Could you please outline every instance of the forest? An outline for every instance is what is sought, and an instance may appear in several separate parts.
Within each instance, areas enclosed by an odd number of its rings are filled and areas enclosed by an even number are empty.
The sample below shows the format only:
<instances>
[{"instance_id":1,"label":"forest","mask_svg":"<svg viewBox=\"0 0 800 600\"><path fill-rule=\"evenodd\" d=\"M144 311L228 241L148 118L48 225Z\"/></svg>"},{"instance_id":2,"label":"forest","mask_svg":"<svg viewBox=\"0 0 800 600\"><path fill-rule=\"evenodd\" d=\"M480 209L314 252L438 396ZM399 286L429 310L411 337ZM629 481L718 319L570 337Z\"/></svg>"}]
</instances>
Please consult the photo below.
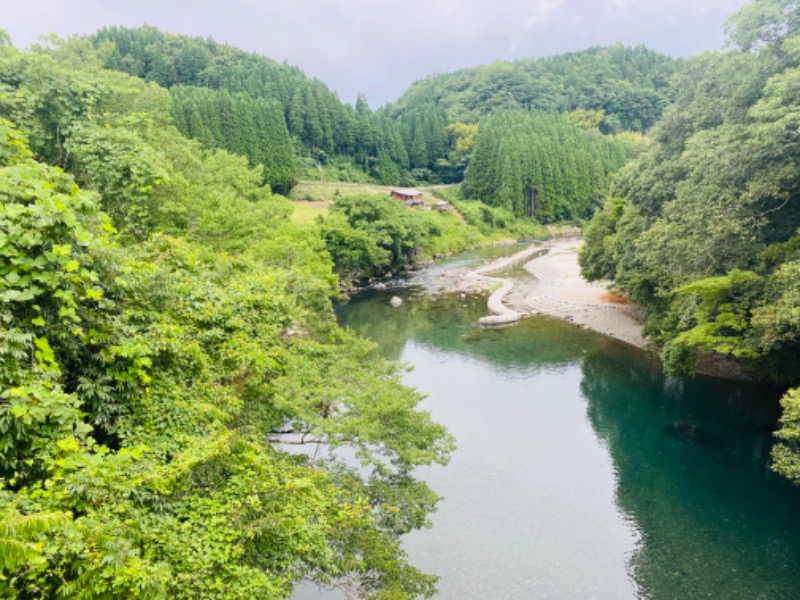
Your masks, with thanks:
<instances>
[{"instance_id":1,"label":"forest","mask_svg":"<svg viewBox=\"0 0 800 600\"><path fill-rule=\"evenodd\" d=\"M454 122L473 123L494 112L525 109L549 112L602 111L603 115L599 123L603 133L616 133L622 131L647 131L657 121L672 98L670 77L681 69L682 61L650 50L642 46L628 47L618 44L610 47L594 47L583 51L542 58L509 62L501 61L488 65L446 74L432 76L415 83L396 101L386 108L390 116L402 115L429 106L437 106L448 113Z\"/></svg>"},{"instance_id":2,"label":"forest","mask_svg":"<svg viewBox=\"0 0 800 600\"><path fill-rule=\"evenodd\" d=\"M744 365L752 376L790 387L800 383L800 289L797 282L800 271L800 178L800 7L795 1L762 1L752 3L730 18L727 27L729 52L712 52L688 59L673 84L675 100L651 132L652 147L638 159L624 167L614 182L611 197L585 230L586 245L581 258L584 274L591 279L613 281L643 309L647 319L646 331L662 349L668 372L691 372L705 354L722 354ZM800 482L800 390L792 387L784 397L782 424L772 466L785 476Z\"/></svg>"},{"instance_id":3,"label":"forest","mask_svg":"<svg viewBox=\"0 0 800 600\"><path fill-rule=\"evenodd\" d=\"M532 216L543 222L566 221L589 218L607 195L610 176L625 164L625 153L622 145L597 133L592 136L558 116L548 113L515 111L497 113L483 122L476 136L474 150L467 170L463 188L467 196L483 199L488 204L502 207L518 216Z\"/></svg>"},{"instance_id":4,"label":"forest","mask_svg":"<svg viewBox=\"0 0 800 600\"><path fill-rule=\"evenodd\" d=\"M153 27L109 27L87 37L48 38L22 52L0 33L0 598L286 598L300 580L356 588L365 598L398 599L434 596L437 578L408 564L401 536L426 526L440 498L414 472L420 466L446 464L456 444L451 434L419 406L422 394L401 384L404 367L378 358L372 344L339 327L332 307L347 286L374 282L426 260L506 238L542 238L549 223L586 223L581 265L588 279L611 282L641 308L669 373L690 372L708 355L725 355L756 377L788 389L773 465L783 476L800 483L800 178L800 7L795 0L757 0L729 18L727 50L676 60L641 47L610 46L554 57L493 64L417 81L398 101L373 111L362 94L352 106L300 69L208 39L161 32ZM328 213L304 224L292 219L291 190L303 179L374 182L388 185L461 184L438 192L458 213L409 210L386 195L335 196Z\"/></svg>"},{"instance_id":5,"label":"forest","mask_svg":"<svg viewBox=\"0 0 800 600\"><path fill-rule=\"evenodd\" d=\"M277 191L287 192L294 178L316 178L319 170L332 180L371 180L385 184L458 183L463 179L480 121L491 114L515 110L565 114L570 122L610 134L648 131L670 100L669 76L680 68L681 62L640 47L613 46L544 59L501 63L416 82L397 102L373 112L362 94L354 106L342 102L323 82L307 78L299 69L207 39L164 33L151 26L134 29L107 27L89 38L106 57L105 66L157 83L171 90L176 127L186 136L248 157L252 166L263 164L266 181ZM268 140L258 140L255 131L275 132ZM282 114L288 139L276 115ZM297 157L293 164L292 146Z\"/></svg>"},{"instance_id":6,"label":"forest","mask_svg":"<svg viewBox=\"0 0 800 600\"><path fill-rule=\"evenodd\" d=\"M85 41L72 39L22 53L4 42L0 49L0 301L0 455L2 528L0 532L0 596L4 598L282 598L303 578L323 583L357 580L364 596L406 598L431 595L435 579L406 564L398 536L424 524L438 497L412 474L415 466L446 462L454 440L417 407L421 395L399 383L400 368L373 357L372 345L337 327L330 305L339 292L336 271L319 228L292 224L290 203L263 184L263 167L250 167L246 158L185 138L172 123L170 93L156 83L102 68L104 58ZM384 243L410 253L421 230L395 224L386 241L369 239L369 249L386 253L374 262L403 260L375 244ZM346 446L358 457L360 467L312 449L319 443L334 449ZM358 234L357 226L336 230Z\"/></svg>"}]
</instances>

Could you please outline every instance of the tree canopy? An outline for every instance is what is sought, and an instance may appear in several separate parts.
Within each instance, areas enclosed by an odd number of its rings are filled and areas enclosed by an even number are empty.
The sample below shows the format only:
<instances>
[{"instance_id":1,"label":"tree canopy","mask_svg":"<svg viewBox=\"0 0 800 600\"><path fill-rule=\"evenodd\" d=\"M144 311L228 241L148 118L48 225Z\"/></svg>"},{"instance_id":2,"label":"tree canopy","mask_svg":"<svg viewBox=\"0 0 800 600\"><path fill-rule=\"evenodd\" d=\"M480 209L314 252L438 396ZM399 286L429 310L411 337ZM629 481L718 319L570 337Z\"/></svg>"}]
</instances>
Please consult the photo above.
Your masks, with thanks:
<instances>
[{"instance_id":1,"label":"tree canopy","mask_svg":"<svg viewBox=\"0 0 800 600\"><path fill-rule=\"evenodd\" d=\"M622 147L596 132L586 132L554 114L518 112L497 113L482 124L476 136L472 159L467 170L465 182L466 194L483 200L490 205L502 207L519 216L533 216L545 222L589 217L601 203L608 189L610 175L622 166L626 159Z\"/></svg>"},{"instance_id":2,"label":"tree canopy","mask_svg":"<svg viewBox=\"0 0 800 600\"><path fill-rule=\"evenodd\" d=\"M582 258L584 273L593 279L611 278L647 311L649 333L664 346L665 365L672 370L691 369L702 352L713 352L744 360L757 375L794 386L800 381L797 279L800 218L800 187L797 175L800 164L800 96L797 92L800 79L800 6L791 0L756 0L731 17L728 26L730 51L709 53L689 59L675 83L675 101L652 131L653 145L641 158L624 169L613 191L621 199L607 204L587 230L587 243ZM800 482L798 396L796 389L785 396L781 444L775 452L775 469Z\"/></svg>"},{"instance_id":3,"label":"tree canopy","mask_svg":"<svg viewBox=\"0 0 800 600\"><path fill-rule=\"evenodd\" d=\"M296 177L333 173L341 178L355 168L377 182L390 185L424 182L461 183L470 158L476 128L488 116L508 110L535 110L568 114L575 124L613 134L625 131L645 132L653 125L671 99L668 79L681 63L641 47L629 48L619 45L542 59L500 63L418 81L394 104L373 113L362 94L353 106L343 102L322 82L307 77L299 69L207 39L164 33L149 25L140 28L106 27L90 38L102 52L103 65L159 84L172 90L175 124L182 133L209 146L247 155L252 166L262 163L266 182L284 192ZM284 128L293 141L295 160L291 158Z\"/></svg>"},{"instance_id":4,"label":"tree canopy","mask_svg":"<svg viewBox=\"0 0 800 600\"><path fill-rule=\"evenodd\" d=\"M105 66L154 82L173 91L176 125L182 133L207 145L243 154L249 158L252 165L264 164L265 180L278 190L285 190L297 173L286 138L286 130L295 141L301 162L324 165L340 157L346 157L370 175L388 184L400 184L400 170L408 167L407 152L395 123L370 109L365 98L360 96L355 106L342 102L324 83L306 76L300 69L208 39L165 33L150 25L137 28L106 27L91 36L92 43L106 53ZM394 169L386 169L384 156L389 159Z\"/></svg>"},{"instance_id":5,"label":"tree canopy","mask_svg":"<svg viewBox=\"0 0 800 600\"><path fill-rule=\"evenodd\" d=\"M670 101L669 79L679 68L681 62L641 46L629 47L618 44L607 47L595 47L582 51L544 58L496 62L492 64L429 77L415 83L396 101L387 108L388 115L396 116L415 111L424 106L435 105L447 112L452 121L474 123L498 111L519 110L536 110L550 112L567 112L579 109L603 112L601 127L607 134L625 130L646 131L656 122Z\"/></svg>"},{"instance_id":6,"label":"tree canopy","mask_svg":"<svg viewBox=\"0 0 800 600\"><path fill-rule=\"evenodd\" d=\"M451 436L417 407L421 395L400 383L401 368L377 359L370 344L338 328L329 302L337 293L337 275L319 228L293 225L290 204L263 185L267 163L255 168L246 158L187 139L172 124L172 95L156 83L105 69L106 47L96 51L84 40L53 41L24 53L0 44L0 490L0 596L7 598L284 598L301 579L356 587L365 598L413 598L433 595L435 579L407 564L398 536L424 525L439 498L413 475L417 465L446 462L453 445ZM265 98L263 105L230 91L228 98L252 118L276 106Z\"/></svg>"}]
</instances>

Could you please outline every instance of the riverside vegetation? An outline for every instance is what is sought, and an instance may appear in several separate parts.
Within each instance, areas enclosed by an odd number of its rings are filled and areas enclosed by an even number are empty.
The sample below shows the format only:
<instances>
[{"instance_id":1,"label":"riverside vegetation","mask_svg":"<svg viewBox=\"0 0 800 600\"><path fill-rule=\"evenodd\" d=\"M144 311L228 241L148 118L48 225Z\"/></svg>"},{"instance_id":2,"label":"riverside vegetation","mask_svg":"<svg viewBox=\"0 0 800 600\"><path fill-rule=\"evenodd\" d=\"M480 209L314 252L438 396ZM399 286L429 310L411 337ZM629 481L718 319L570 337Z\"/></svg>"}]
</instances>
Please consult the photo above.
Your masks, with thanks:
<instances>
[{"instance_id":1,"label":"riverside vegetation","mask_svg":"<svg viewBox=\"0 0 800 600\"><path fill-rule=\"evenodd\" d=\"M331 305L343 284L383 277L425 258L487 243L495 238L540 236L545 222L586 218L603 206L587 229L583 266L590 278L611 278L647 311L651 336L664 345L667 368L691 367L697 349L733 355L791 386L797 382L797 146L800 7L789 0L757 0L731 19L732 51L677 61L641 48L595 49L551 59L503 63L419 81L395 104L373 112L362 96L353 107L297 69L208 40L163 33L153 28L107 28L88 38L49 39L23 53L0 38L0 597L281 598L300 580L354 586L367 598L411 598L435 593L435 578L407 564L400 536L425 525L439 498L413 474L417 466L447 462L455 440L417 406L421 396L400 384L401 368L375 356L372 345L337 327ZM326 178L405 185L462 181L462 190L439 190L463 215L409 210L387 196L363 195L337 197L328 215L304 224L292 223L288 194L298 178ZM800 393L789 393L775 466L790 478L800 479Z\"/></svg>"},{"instance_id":2,"label":"riverside vegetation","mask_svg":"<svg viewBox=\"0 0 800 600\"><path fill-rule=\"evenodd\" d=\"M649 151L625 168L615 182L614 196L586 229L586 245L581 258L585 274L592 279L613 279L647 314L647 332L662 346L667 371L692 371L701 352L717 353L743 361L755 375L789 387L800 382L800 288L797 281L800 270L800 178L800 147L798 136L800 117L800 4L789 0L755 1L728 20L728 52L711 52L688 60L673 85L675 101L651 132L653 144ZM794 386L783 398L784 411L772 468L796 481L800 481L800 390Z\"/></svg>"},{"instance_id":3,"label":"riverside vegetation","mask_svg":"<svg viewBox=\"0 0 800 600\"><path fill-rule=\"evenodd\" d=\"M388 598L431 595L435 579L406 564L398 536L424 524L438 497L411 474L415 466L446 461L454 442L444 429L415 408L420 396L399 383L398 368L370 356L372 345L337 328L329 299L337 295L337 277L319 229L292 225L290 203L263 186L263 170L224 150L206 150L173 127L170 94L156 84L101 68L101 59L86 42L70 41L20 53L5 43L0 48L0 136L0 360L0 511L0 597L58 597L81 598L275 598L287 596L300 578L323 582L357 580L364 595ZM352 448L363 467L358 469L331 456L286 452L287 445L317 442Z\"/></svg>"}]
</instances>

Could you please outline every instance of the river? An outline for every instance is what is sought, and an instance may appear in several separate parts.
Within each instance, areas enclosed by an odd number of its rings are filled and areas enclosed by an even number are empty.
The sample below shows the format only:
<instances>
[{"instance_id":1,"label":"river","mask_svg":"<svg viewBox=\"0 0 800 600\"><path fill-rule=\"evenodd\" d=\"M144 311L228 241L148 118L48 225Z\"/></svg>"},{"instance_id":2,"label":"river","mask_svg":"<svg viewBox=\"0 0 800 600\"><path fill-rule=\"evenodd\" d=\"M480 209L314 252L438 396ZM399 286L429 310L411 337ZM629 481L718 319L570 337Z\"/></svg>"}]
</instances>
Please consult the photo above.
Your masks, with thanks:
<instances>
[{"instance_id":1,"label":"river","mask_svg":"<svg viewBox=\"0 0 800 600\"><path fill-rule=\"evenodd\" d=\"M432 518L433 528L408 535L405 544L411 563L439 576L439 599L614 599L787 599L800 597L800 491L768 470L769 456L779 409L776 389L709 378L664 378L655 359L637 349L547 317L531 317L508 329L480 329L475 322L485 311L485 296L431 296L426 283L436 276L436 269L400 288L364 294L338 309L342 324L377 342L382 355L414 365L404 380L428 395L423 407L455 434L459 444L449 466L421 469L418 474L445 498ZM399 309L388 305L392 294L405 300ZM307 590L297 597L320 597ZM455 260L477 260L477 254Z\"/></svg>"}]
</instances>

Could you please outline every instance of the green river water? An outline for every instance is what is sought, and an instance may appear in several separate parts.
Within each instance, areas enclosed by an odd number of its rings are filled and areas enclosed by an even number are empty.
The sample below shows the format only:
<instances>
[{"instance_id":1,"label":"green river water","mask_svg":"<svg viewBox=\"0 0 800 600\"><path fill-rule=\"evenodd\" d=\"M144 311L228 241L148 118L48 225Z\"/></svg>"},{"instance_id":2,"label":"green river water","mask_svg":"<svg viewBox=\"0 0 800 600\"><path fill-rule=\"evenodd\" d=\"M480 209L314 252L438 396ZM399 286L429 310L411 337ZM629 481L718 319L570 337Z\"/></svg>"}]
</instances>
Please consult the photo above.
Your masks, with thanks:
<instances>
[{"instance_id":1,"label":"green river water","mask_svg":"<svg viewBox=\"0 0 800 600\"><path fill-rule=\"evenodd\" d=\"M441 577L439 599L626 599L765 599L800 598L800 491L769 471L769 455L779 410L776 389L709 378L666 379L657 362L644 352L547 317L532 317L509 329L480 329L475 323L485 312L485 297L430 296L423 277L403 287L360 296L339 308L341 323L378 343L382 355L414 365L405 381L428 395L423 406L456 435L459 446L448 466L424 469L418 474L445 498L432 518L433 528L408 535L405 545L412 563ZM393 294L405 299L396 310L387 303ZM304 598L320 597L306 589Z\"/></svg>"}]
</instances>

